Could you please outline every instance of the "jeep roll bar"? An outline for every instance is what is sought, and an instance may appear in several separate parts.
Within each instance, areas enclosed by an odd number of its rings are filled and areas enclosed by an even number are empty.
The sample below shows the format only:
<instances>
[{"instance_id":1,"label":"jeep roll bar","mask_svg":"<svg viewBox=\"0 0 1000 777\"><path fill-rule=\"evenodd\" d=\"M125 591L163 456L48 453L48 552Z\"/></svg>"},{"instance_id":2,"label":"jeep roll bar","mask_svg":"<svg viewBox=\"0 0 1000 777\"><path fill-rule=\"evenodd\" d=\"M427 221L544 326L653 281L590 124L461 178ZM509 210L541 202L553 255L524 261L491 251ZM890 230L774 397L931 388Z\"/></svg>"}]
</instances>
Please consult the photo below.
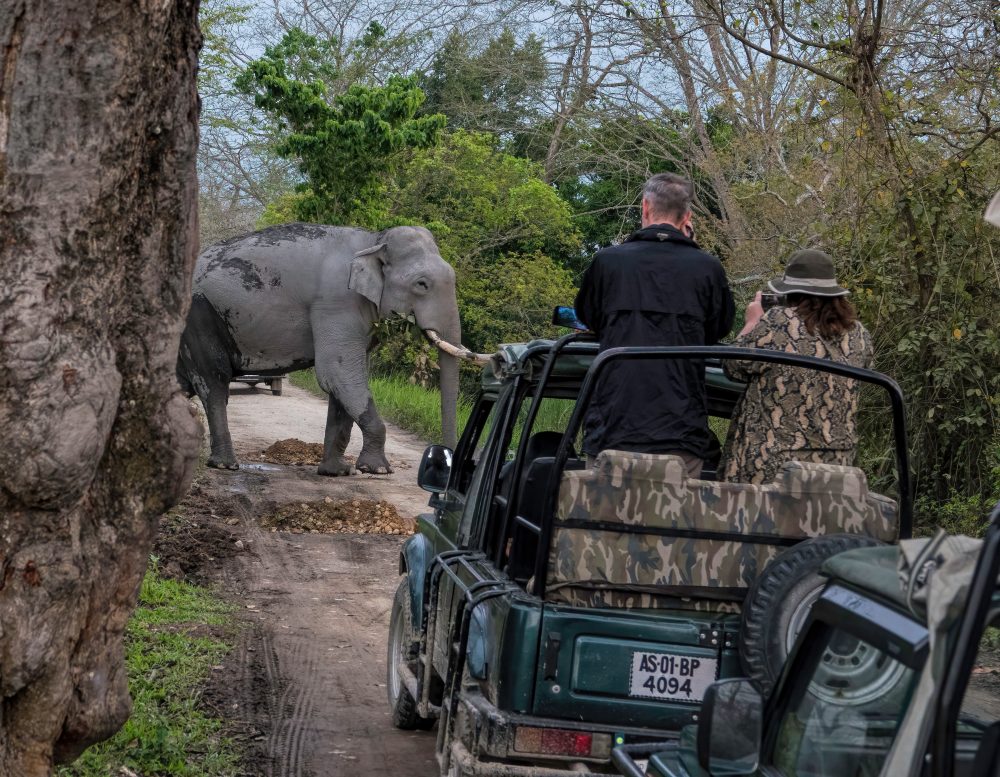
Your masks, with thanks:
<instances>
[{"instance_id":1,"label":"jeep roll bar","mask_svg":"<svg viewBox=\"0 0 1000 777\"><path fill-rule=\"evenodd\" d=\"M577 331L563 336L550 345L544 344L529 347L522 358L526 363L533 355L546 353L547 357L537 383L536 395L537 400L530 403L523 429L531 430L538 415L544 388L548 383L560 355L578 350L582 353L595 353L598 345L594 333ZM504 518L499 537L509 537L512 528L511 524L517 520L517 516L513 514L518 503L521 475L525 463L524 459L530 435L522 433L514 460L515 468L512 477L512 490L509 496L508 504L504 505ZM499 565L503 551L503 543L498 543L493 560ZM574 345L587 347L573 349Z\"/></svg>"},{"instance_id":2,"label":"jeep roll bar","mask_svg":"<svg viewBox=\"0 0 1000 777\"><path fill-rule=\"evenodd\" d=\"M728 346L650 346L612 348L598 354L586 374L568 425L558 448L544 500L534 574L533 595L544 597L547 582L548 560L551 550L555 508L562 475L569 457L572 442L581 426L600 374L610 365L620 360L693 359L749 360L812 369L877 385L887 390L892 407L894 439L899 495L899 537L903 539L911 537L913 516L910 473L908 464L904 401L901 389L892 378L873 370L841 364L827 359L762 349ZM545 388L543 379L537 387L529 416L532 422ZM580 336L571 333L552 346L553 351L570 343ZM555 355L551 355L542 374L547 379L556 360ZM776 539L773 544L785 544Z\"/></svg>"}]
</instances>

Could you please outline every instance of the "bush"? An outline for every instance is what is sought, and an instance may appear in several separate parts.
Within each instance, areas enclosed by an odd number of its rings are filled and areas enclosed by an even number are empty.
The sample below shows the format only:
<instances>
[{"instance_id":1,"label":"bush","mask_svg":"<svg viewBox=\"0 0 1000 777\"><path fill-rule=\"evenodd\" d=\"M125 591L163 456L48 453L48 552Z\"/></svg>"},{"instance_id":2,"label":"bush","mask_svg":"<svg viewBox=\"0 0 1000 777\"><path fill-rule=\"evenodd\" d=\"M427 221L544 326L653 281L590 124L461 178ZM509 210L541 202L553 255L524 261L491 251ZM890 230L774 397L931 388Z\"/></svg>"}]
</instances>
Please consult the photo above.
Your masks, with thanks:
<instances>
[{"instance_id":1,"label":"bush","mask_svg":"<svg viewBox=\"0 0 1000 777\"><path fill-rule=\"evenodd\" d=\"M929 497L922 497L916 500L914 507L915 517L915 534L929 536L940 528L952 534L960 534L976 537L982 537L985 531L990 513L1000 497L996 495L989 497L978 495L966 496L954 493L947 501L939 502Z\"/></svg>"}]
</instances>

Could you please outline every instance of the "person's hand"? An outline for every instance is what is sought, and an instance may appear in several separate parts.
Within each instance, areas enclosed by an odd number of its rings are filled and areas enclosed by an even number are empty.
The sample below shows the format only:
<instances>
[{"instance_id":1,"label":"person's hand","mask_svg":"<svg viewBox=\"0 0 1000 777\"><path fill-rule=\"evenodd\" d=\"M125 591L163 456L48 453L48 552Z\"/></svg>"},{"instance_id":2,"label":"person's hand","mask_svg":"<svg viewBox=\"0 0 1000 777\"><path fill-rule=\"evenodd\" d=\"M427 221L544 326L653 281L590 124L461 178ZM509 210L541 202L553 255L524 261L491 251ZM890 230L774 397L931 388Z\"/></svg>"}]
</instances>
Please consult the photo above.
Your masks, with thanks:
<instances>
[{"instance_id":1,"label":"person's hand","mask_svg":"<svg viewBox=\"0 0 1000 777\"><path fill-rule=\"evenodd\" d=\"M745 313L745 324L739 335L744 335L749 333L753 329L763 316L764 312L761 301L762 299L762 292L758 291L755 295L754 299L748 304Z\"/></svg>"}]
</instances>

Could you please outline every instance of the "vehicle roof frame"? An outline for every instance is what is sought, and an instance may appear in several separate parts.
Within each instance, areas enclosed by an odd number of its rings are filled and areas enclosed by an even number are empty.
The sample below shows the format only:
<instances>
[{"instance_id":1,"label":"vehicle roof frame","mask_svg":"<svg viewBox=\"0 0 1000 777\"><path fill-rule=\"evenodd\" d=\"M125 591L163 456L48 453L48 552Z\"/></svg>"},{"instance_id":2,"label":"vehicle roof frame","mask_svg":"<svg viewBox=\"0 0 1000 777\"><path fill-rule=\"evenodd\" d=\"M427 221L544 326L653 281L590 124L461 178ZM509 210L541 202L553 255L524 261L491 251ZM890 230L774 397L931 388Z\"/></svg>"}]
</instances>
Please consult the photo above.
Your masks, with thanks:
<instances>
[{"instance_id":1,"label":"vehicle roof frame","mask_svg":"<svg viewBox=\"0 0 1000 777\"><path fill-rule=\"evenodd\" d=\"M534 356L544 353L548 354L541 373L535 385L535 391L523 426L523 430L532 430L544 396L544 390L551 378L556 362L561 355L578 350L582 353L596 353L597 341L591 332L574 332L561 337L552 344L542 343L529 347L521 357L521 362L526 363ZM496 547L493 560L498 566L501 562L505 543L511 534L519 497L521 475L525 464L524 459L530 435L522 433L515 456L511 490L504 508L503 523L500 536L504 539ZM573 348L575 344L584 348Z\"/></svg>"},{"instance_id":2,"label":"vehicle roof frame","mask_svg":"<svg viewBox=\"0 0 1000 777\"><path fill-rule=\"evenodd\" d=\"M899 495L899 538L904 539L912 536L912 491L908 457L904 399L899 385L891 378L874 370L846 365L821 358L764 349L729 346L646 346L612 348L601 352L596 356L585 377L575 406L557 452L543 507L535 567L533 594L541 598L545 595L554 521L554 511L562 475L568 459L572 443L582 423L600 375L612 363L627 359L647 360L662 359L711 359L757 361L813 369L878 385L888 393L892 407L894 443ZM560 344L573 342L574 335L567 335L554 345L542 376L551 371ZM539 381L528 417L532 420L544 391L544 382Z\"/></svg>"}]
</instances>

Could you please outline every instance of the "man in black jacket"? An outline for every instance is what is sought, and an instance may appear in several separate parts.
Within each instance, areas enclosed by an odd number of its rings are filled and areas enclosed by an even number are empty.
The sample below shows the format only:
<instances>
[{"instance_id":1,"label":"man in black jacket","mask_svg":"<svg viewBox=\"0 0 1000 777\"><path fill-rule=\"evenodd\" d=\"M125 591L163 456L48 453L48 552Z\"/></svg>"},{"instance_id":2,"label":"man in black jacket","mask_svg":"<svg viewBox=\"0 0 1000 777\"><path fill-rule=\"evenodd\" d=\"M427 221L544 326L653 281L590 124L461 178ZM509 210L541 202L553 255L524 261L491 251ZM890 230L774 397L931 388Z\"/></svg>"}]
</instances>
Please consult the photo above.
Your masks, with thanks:
<instances>
[{"instance_id":1,"label":"man in black jacket","mask_svg":"<svg viewBox=\"0 0 1000 777\"><path fill-rule=\"evenodd\" d=\"M619 245L600 250L585 273L575 305L578 317L598 336L602 350L623 346L714 345L729 332L734 321L734 302L720 260L700 250L690 235L692 184L678 175L666 173L653 176L645 184L642 202L642 227ZM689 477L698 477L710 446L704 364L701 360L658 360L620 360L605 369L585 418L584 452L591 457L606 449L677 454L684 459Z\"/></svg>"}]
</instances>

